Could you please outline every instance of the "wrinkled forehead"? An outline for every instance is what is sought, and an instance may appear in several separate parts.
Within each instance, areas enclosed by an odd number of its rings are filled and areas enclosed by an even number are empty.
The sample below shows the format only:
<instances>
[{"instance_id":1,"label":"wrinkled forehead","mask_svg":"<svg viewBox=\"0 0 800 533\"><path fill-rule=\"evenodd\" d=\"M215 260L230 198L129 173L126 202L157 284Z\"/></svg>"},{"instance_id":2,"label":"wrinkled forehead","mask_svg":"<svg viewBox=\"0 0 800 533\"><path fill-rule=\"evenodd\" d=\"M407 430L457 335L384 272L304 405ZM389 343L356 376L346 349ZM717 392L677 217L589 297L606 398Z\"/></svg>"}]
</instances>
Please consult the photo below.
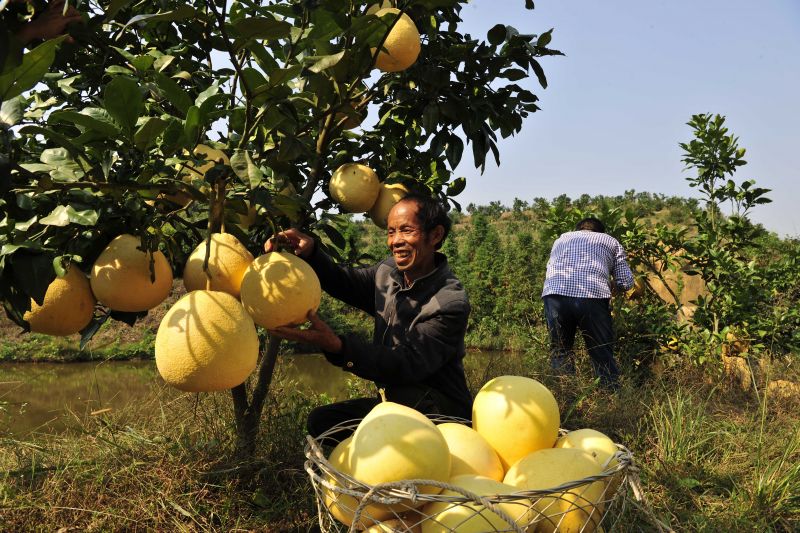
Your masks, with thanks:
<instances>
[{"instance_id":1,"label":"wrinkled forehead","mask_svg":"<svg viewBox=\"0 0 800 533\"><path fill-rule=\"evenodd\" d=\"M412 222L418 224L422 222L419 217L419 205L416 201L401 199L393 206L389 213L388 218L390 221L400 219L404 222Z\"/></svg>"}]
</instances>

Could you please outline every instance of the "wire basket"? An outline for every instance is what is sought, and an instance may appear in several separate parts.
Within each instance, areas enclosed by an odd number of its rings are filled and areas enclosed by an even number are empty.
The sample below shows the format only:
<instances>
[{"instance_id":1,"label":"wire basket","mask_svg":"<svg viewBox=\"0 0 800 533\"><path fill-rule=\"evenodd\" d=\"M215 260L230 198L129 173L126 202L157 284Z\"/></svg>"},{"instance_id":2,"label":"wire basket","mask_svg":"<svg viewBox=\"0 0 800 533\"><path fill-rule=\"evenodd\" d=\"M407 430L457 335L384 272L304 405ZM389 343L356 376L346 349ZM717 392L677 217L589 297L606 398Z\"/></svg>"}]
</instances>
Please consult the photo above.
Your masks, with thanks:
<instances>
[{"instance_id":1,"label":"wire basket","mask_svg":"<svg viewBox=\"0 0 800 533\"><path fill-rule=\"evenodd\" d=\"M557 531L592 532L611 528L615 518L621 515L626 501L625 495L630 484L636 498L641 499L637 472L630 450L616 443L618 450L607 462L602 473L545 490L522 490L508 494L482 496L460 487L433 480L418 479L371 485L363 483L340 471L328 462L321 443L332 435L341 431L352 433L361 421L353 420L335 426L315 439L308 435L305 450L305 467L315 491L320 528L323 533L364 531L421 533L467 531L485 533L493 532L548 533ZM469 425L467 420L436 416L431 418L434 423L457 422ZM423 492L426 487L440 488L441 492L434 494Z\"/></svg>"}]
</instances>

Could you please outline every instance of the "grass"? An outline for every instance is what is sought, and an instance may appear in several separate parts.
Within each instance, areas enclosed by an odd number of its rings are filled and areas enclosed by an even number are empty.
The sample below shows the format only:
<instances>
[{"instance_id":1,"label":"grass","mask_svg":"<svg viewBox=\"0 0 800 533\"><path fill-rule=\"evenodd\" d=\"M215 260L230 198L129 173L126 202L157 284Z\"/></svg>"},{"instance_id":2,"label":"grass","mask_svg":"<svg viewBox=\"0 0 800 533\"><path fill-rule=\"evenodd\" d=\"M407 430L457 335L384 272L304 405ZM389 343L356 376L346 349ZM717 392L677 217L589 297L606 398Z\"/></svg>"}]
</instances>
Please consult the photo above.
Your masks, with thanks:
<instances>
[{"instance_id":1,"label":"grass","mask_svg":"<svg viewBox=\"0 0 800 533\"><path fill-rule=\"evenodd\" d=\"M229 396L224 393L193 395L157 387L153 395L122 410L96 415L82 414L78 430L57 434L35 434L22 438L4 438L0 444L0 523L6 531L74 529L85 531L134 530L207 531L316 531L317 525L314 497L303 466L304 420L310 408L329 399L301 395L288 376L280 376L269 398L256 456L246 464L229 461L235 438ZM629 447L635 455L647 505L629 501L613 531L654 531L654 518L678 531L796 531L800 526L800 415L797 402L777 401L732 389L687 364L671 367L662 376L639 385L628 383L615 395L597 389L591 376L562 377L549 375L546 358L536 350L521 356L492 358L486 365L468 367L468 379L474 391L490 377L506 374L532 375L553 390L562 412L562 426L568 429L596 428ZM349 383L349 395L363 394L367 388L361 380Z\"/></svg>"}]
</instances>

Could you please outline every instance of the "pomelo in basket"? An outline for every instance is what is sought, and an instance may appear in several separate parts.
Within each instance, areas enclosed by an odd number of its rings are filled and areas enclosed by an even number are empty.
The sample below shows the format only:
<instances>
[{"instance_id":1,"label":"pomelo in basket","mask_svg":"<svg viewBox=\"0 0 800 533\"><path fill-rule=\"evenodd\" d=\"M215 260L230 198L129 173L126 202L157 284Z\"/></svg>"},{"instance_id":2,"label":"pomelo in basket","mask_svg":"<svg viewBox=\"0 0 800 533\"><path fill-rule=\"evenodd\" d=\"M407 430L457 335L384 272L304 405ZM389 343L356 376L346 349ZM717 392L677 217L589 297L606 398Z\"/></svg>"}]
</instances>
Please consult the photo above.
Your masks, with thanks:
<instances>
[{"instance_id":1,"label":"pomelo in basket","mask_svg":"<svg viewBox=\"0 0 800 533\"><path fill-rule=\"evenodd\" d=\"M206 392L230 389L244 382L256 366L259 344L257 333L251 317L247 314L239 301L228 293L219 291L195 290L183 296L167 311L159 326L155 341L155 355L157 367L162 378L170 385L181 390L191 392Z\"/></svg>"},{"instance_id":2,"label":"pomelo in basket","mask_svg":"<svg viewBox=\"0 0 800 533\"><path fill-rule=\"evenodd\" d=\"M347 526L351 526L355 517L354 514L359 505L360 501L354 497L322 486L323 500L326 507L336 519ZM352 476L350 461L352 435L335 446L327 461L339 472ZM360 516L358 526L362 529L388 519L394 515L390 510L384 506L372 504L365 507ZM326 480L335 486L339 486L332 476ZM383 531L379 529L375 531Z\"/></svg>"},{"instance_id":3,"label":"pomelo in basket","mask_svg":"<svg viewBox=\"0 0 800 533\"><path fill-rule=\"evenodd\" d=\"M129 234L122 234L113 239L98 257L93 266L90 279L92 291L98 300L113 310L127 312L140 312L154 308L168 296L172 287L173 278L172 269L163 253L158 250L151 254L140 250L141 242L140 238ZM151 259L153 264L155 279L151 281Z\"/></svg>"},{"instance_id":4,"label":"pomelo in basket","mask_svg":"<svg viewBox=\"0 0 800 533\"><path fill-rule=\"evenodd\" d=\"M541 383L531 378L507 375L495 378L486 383L475 396L473 403L473 428L482 435L497 453L505 470L530 452L544 448L551 448L557 440L560 421L558 405L552 393Z\"/></svg>"},{"instance_id":5,"label":"pomelo in basket","mask_svg":"<svg viewBox=\"0 0 800 533\"><path fill-rule=\"evenodd\" d=\"M244 307L258 325L271 329L282 326L302 324L306 322L309 311L316 311L320 305L321 289L319 279L309 264L292 253L273 251L260 256L253 261L243 275L241 286L241 300Z\"/></svg>"},{"instance_id":6,"label":"pomelo in basket","mask_svg":"<svg viewBox=\"0 0 800 533\"><path fill-rule=\"evenodd\" d=\"M183 281L187 291L204 289L227 292L235 297L239 298L242 279L246 270L254 260L253 256L241 242L233 235L226 233L213 233L208 241L204 240L197 246L188 259L183 272ZM207 246L209 254L207 272L203 268L207 251Z\"/></svg>"},{"instance_id":7,"label":"pomelo in basket","mask_svg":"<svg viewBox=\"0 0 800 533\"><path fill-rule=\"evenodd\" d=\"M504 479L504 483L526 490L548 490L569 482L600 474L602 470L601 466L589 453L582 450L565 448L549 448L535 451L529 454L510 467ZM536 532L549 533L558 532L594 532L602 517L603 507L601 501L604 496L606 484L602 481L595 481L553 495L539 498L534 507L540 514L538 521Z\"/></svg>"},{"instance_id":8,"label":"pomelo in basket","mask_svg":"<svg viewBox=\"0 0 800 533\"><path fill-rule=\"evenodd\" d=\"M353 477L369 485L411 479L427 479L445 482L450 478L451 458L446 440L437 427L426 416L411 408L394 402L384 401L375 406L359 424L353 435L350 458L351 473ZM441 492L441 488L433 486L418 487L421 493L434 494ZM408 510L407 506L400 504L396 511Z\"/></svg>"},{"instance_id":9,"label":"pomelo in basket","mask_svg":"<svg viewBox=\"0 0 800 533\"><path fill-rule=\"evenodd\" d=\"M345 211L355 213L368 211L375 203L378 197L380 189L380 184L377 174L370 168L365 165L357 163L350 163L340 166L333 174L329 183L329 191L331 196Z\"/></svg>"},{"instance_id":10,"label":"pomelo in basket","mask_svg":"<svg viewBox=\"0 0 800 533\"><path fill-rule=\"evenodd\" d=\"M443 501L438 501L427 504L420 512L430 518L422 522L422 533L434 533L456 531L460 533L484 533L490 531L511 531L512 524L485 506L477 503L462 504ZM501 482L481 476L461 475L450 479L447 483L481 496L518 493L519 489ZM497 508L506 513L519 526L524 528L534 520L534 514L531 510L531 502L524 499L497 503ZM460 492L448 489L442 492L440 496L457 497L466 497Z\"/></svg>"},{"instance_id":11,"label":"pomelo in basket","mask_svg":"<svg viewBox=\"0 0 800 533\"><path fill-rule=\"evenodd\" d=\"M78 332L88 325L92 318L95 304L95 299L86 276L77 266L71 265L63 277L56 277L47 288L41 307L31 298L31 309L25 313L23 319L29 323L32 332L58 336L67 336Z\"/></svg>"},{"instance_id":12,"label":"pomelo in basket","mask_svg":"<svg viewBox=\"0 0 800 533\"><path fill-rule=\"evenodd\" d=\"M497 454L483 437L473 429L463 424L448 422L436 426L444 436L451 454L451 477L466 474L483 476L500 482L504 476L504 469Z\"/></svg>"}]
</instances>

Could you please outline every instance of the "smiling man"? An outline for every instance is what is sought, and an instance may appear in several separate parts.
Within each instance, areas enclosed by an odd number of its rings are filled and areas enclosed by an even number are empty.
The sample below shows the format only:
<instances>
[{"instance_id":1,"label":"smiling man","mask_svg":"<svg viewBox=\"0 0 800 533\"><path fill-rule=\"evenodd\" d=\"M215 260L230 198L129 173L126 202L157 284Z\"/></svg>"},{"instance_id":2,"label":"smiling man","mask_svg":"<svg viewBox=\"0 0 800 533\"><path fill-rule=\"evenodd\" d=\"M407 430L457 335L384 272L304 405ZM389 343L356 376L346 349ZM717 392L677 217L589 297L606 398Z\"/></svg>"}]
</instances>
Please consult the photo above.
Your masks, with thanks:
<instances>
[{"instance_id":1,"label":"smiling man","mask_svg":"<svg viewBox=\"0 0 800 533\"><path fill-rule=\"evenodd\" d=\"M371 342L352 334L337 334L315 314L309 315L310 327L303 330L291 327L276 328L272 333L285 338L318 346L331 363L374 383L385 390L387 400L407 405L427 415L438 414L470 418L472 398L467 387L462 361L465 354L464 338L470 308L466 294L460 282L449 269L446 257L438 251L450 230L451 222L441 204L426 196L410 194L395 205L388 215L387 243L392 256L369 268L358 269L336 265L317 245L313 238L291 228L282 234L297 255L307 260L319 276L322 287L328 294L374 316L374 333ZM380 400L376 390L376 397L355 399L319 407L309 414L308 429L314 438L340 422L363 418ZM337 441L349 436L340 432L332 440ZM273 245L267 242L267 252Z\"/></svg>"}]
</instances>

